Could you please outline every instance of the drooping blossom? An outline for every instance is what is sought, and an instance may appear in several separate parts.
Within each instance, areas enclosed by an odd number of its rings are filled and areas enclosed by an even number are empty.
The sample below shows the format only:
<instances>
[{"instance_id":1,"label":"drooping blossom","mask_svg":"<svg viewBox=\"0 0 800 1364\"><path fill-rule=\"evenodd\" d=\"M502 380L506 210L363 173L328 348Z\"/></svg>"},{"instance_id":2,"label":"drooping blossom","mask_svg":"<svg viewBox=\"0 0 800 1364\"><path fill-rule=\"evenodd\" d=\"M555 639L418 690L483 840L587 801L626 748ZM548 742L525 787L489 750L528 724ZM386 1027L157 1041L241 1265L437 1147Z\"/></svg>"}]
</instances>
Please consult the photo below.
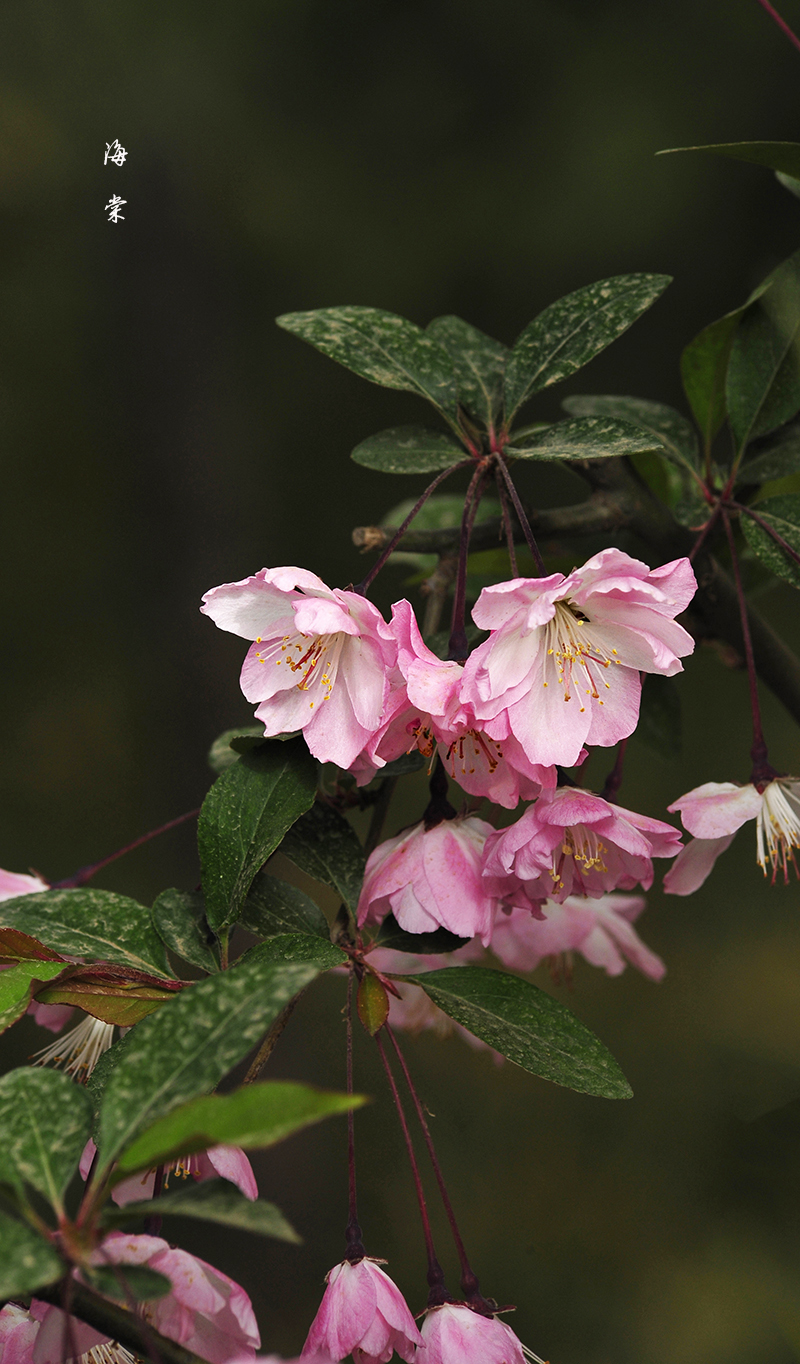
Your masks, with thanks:
<instances>
[{"instance_id":1,"label":"drooping blossom","mask_svg":"<svg viewBox=\"0 0 800 1364\"><path fill-rule=\"evenodd\" d=\"M335 1364L352 1354L357 1364L386 1364L395 1352L409 1364L417 1358L417 1347L422 1344L422 1337L399 1289L373 1258L366 1257L353 1264L346 1260L335 1266L327 1275L327 1286L318 1312L311 1327L301 1354L303 1360L313 1359L316 1354L328 1358Z\"/></svg>"},{"instance_id":2,"label":"drooping blossom","mask_svg":"<svg viewBox=\"0 0 800 1364\"><path fill-rule=\"evenodd\" d=\"M136 1356L118 1342L100 1333L86 1323L54 1306L33 1298L30 1305L29 1322L32 1333L28 1338L30 1345L30 1353L5 1353L0 1338L0 1364L64 1364L65 1360L76 1359L81 1364L136 1364ZM75 1356L66 1352L75 1349Z\"/></svg>"},{"instance_id":3,"label":"drooping blossom","mask_svg":"<svg viewBox=\"0 0 800 1364\"><path fill-rule=\"evenodd\" d=\"M428 1310L420 1329L426 1350L420 1357L427 1364L525 1364L526 1360L541 1364L546 1364L521 1342L508 1325L497 1316L485 1317L464 1304L448 1303Z\"/></svg>"},{"instance_id":4,"label":"drooping blossom","mask_svg":"<svg viewBox=\"0 0 800 1364\"><path fill-rule=\"evenodd\" d=\"M680 831L665 823L613 805L591 792L570 786L545 792L512 826L492 834L485 846L483 878L489 891L510 906L528 908L538 915L545 900L563 901L574 895L597 898L618 889L649 888L653 879L652 857L674 857L681 845Z\"/></svg>"},{"instance_id":5,"label":"drooping blossom","mask_svg":"<svg viewBox=\"0 0 800 1364\"><path fill-rule=\"evenodd\" d=\"M11 872L0 868L0 901L36 893L50 889L50 885L37 874L26 874Z\"/></svg>"},{"instance_id":6,"label":"drooping blossom","mask_svg":"<svg viewBox=\"0 0 800 1364\"><path fill-rule=\"evenodd\" d=\"M431 932L442 926L464 939L478 935L488 942L496 902L481 878L482 855L487 838L494 832L490 824L474 816L444 820L427 830L423 821L379 845L368 858L357 914L359 926L381 923L390 910L402 928L411 933Z\"/></svg>"},{"instance_id":7,"label":"drooping blossom","mask_svg":"<svg viewBox=\"0 0 800 1364\"><path fill-rule=\"evenodd\" d=\"M489 734L514 734L532 763L574 765L584 744L609 746L632 733L638 720L642 671L670 676L682 669L681 658L693 652L693 639L674 619L691 601L697 585L689 560L683 558L653 569L613 547L597 554L567 577L559 573L536 579L519 578L484 588L472 612L475 623L491 633L466 662L461 695Z\"/></svg>"},{"instance_id":8,"label":"drooping blossom","mask_svg":"<svg viewBox=\"0 0 800 1364\"><path fill-rule=\"evenodd\" d=\"M245 1197L252 1201L258 1198L258 1189L251 1163L243 1150L235 1146L219 1145L198 1153L169 1162L165 1165L162 1188L167 1191L170 1180L191 1178L197 1182L220 1177L236 1185ZM115 1185L110 1196L118 1206L153 1198L156 1171L150 1170L132 1175ZM79 1166L81 1177L87 1180L96 1151L95 1142L90 1137L83 1151Z\"/></svg>"},{"instance_id":9,"label":"drooping blossom","mask_svg":"<svg viewBox=\"0 0 800 1364\"><path fill-rule=\"evenodd\" d=\"M388 689L388 671L395 662L397 644L377 608L356 592L328 588L316 575L298 567L264 569L248 579L219 586L204 594L202 610L222 629L254 641L247 654L239 680L246 699L258 703L255 715L264 724L266 737L303 730L309 749L318 759L349 767L380 724Z\"/></svg>"},{"instance_id":10,"label":"drooping blossom","mask_svg":"<svg viewBox=\"0 0 800 1364\"><path fill-rule=\"evenodd\" d=\"M664 888L670 894L689 895L704 882L719 855L728 848L736 832L747 820L756 819L757 863L774 884L779 869L788 884L790 863L800 877L794 853L800 846L800 779L786 776L773 778L760 789L752 783L741 786L729 782L704 784L681 797L668 807L671 812L679 811L685 828L695 836L678 857L664 880Z\"/></svg>"},{"instance_id":11,"label":"drooping blossom","mask_svg":"<svg viewBox=\"0 0 800 1364\"><path fill-rule=\"evenodd\" d=\"M527 908L497 913L490 948L508 970L525 972L533 971L545 957L558 960L565 954L578 951L590 964L604 968L609 976L620 975L628 961L652 980L661 980L666 969L662 960L642 942L632 924L647 904L642 896L611 894L594 899L573 896L560 903L550 900L541 904L542 918L534 918Z\"/></svg>"},{"instance_id":12,"label":"drooping blossom","mask_svg":"<svg viewBox=\"0 0 800 1364\"><path fill-rule=\"evenodd\" d=\"M88 1079L101 1056L111 1047L114 1039L114 1026L87 1014L76 1026L48 1046L34 1054L34 1063L40 1065L52 1065L63 1068L67 1074L84 1083Z\"/></svg>"},{"instance_id":13,"label":"drooping blossom","mask_svg":"<svg viewBox=\"0 0 800 1364\"><path fill-rule=\"evenodd\" d=\"M397 670L400 678L391 691L382 723L352 766L359 786L370 780L381 767L415 748L431 761L438 751L448 775L470 794L483 797L509 808L515 808L520 799L533 800L544 786L555 786L555 769L531 763L513 734L491 737L476 720L473 711L461 698L463 664L439 659L424 643L410 603L403 599L393 605L391 627L398 644Z\"/></svg>"},{"instance_id":14,"label":"drooping blossom","mask_svg":"<svg viewBox=\"0 0 800 1364\"><path fill-rule=\"evenodd\" d=\"M213 1364L243 1364L254 1359L260 1336L250 1300L246 1292L229 1277L203 1260L169 1244L160 1237L111 1233L92 1256L94 1263L110 1265L144 1265L166 1276L172 1284L171 1292L144 1305L142 1313L155 1329Z\"/></svg>"}]
</instances>

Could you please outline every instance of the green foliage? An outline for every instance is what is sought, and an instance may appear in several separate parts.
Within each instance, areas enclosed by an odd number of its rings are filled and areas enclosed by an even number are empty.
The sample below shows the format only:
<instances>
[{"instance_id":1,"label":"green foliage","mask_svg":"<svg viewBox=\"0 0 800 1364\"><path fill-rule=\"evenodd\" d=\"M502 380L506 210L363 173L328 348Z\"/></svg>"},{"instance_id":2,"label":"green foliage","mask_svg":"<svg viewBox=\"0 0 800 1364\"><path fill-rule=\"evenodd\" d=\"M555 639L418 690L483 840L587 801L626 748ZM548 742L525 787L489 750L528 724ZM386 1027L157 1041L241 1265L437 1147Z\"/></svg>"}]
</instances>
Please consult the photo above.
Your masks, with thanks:
<instances>
[{"instance_id":1,"label":"green foliage","mask_svg":"<svg viewBox=\"0 0 800 1364\"><path fill-rule=\"evenodd\" d=\"M647 432L658 440L658 450L683 471L696 471L699 467L698 441L693 427L680 412L669 406L655 401L620 395L572 395L563 401L562 407L574 417L607 416L631 424Z\"/></svg>"},{"instance_id":2,"label":"green foliage","mask_svg":"<svg viewBox=\"0 0 800 1364\"><path fill-rule=\"evenodd\" d=\"M759 524L743 513L741 517L741 528L750 549L772 572L790 582L796 587L800 587L800 566ZM752 510L781 536L796 553L800 554L800 495L789 495L768 498L758 503Z\"/></svg>"},{"instance_id":3,"label":"green foliage","mask_svg":"<svg viewBox=\"0 0 800 1364\"><path fill-rule=\"evenodd\" d=\"M29 1184L59 1212L62 1207L63 1194L77 1167L92 1126L92 1109L87 1093L61 1072L38 1067L24 1067L9 1072L0 1079L0 1181L21 1190Z\"/></svg>"},{"instance_id":4,"label":"green foliage","mask_svg":"<svg viewBox=\"0 0 800 1364\"><path fill-rule=\"evenodd\" d=\"M262 938L269 938L290 933L309 934L329 942L328 924L322 912L312 899L296 887L262 871L256 878L239 915L239 923L250 932Z\"/></svg>"},{"instance_id":5,"label":"green foliage","mask_svg":"<svg viewBox=\"0 0 800 1364\"><path fill-rule=\"evenodd\" d=\"M438 530L461 527L464 507L464 497L454 494L434 494L428 499L414 519L413 530ZM406 563L412 566L421 574L432 572L437 560L437 555L402 550L392 553L391 562ZM392 529L400 526L415 504L415 499L406 499L392 508L381 520L381 527ZM501 510L499 502L493 497L484 497L479 505L475 518L475 525L500 516Z\"/></svg>"},{"instance_id":6,"label":"green foliage","mask_svg":"<svg viewBox=\"0 0 800 1364\"><path fill-rule=\"evenodd\" d=\"M409 474L432 472L448 468L467 458L467 452L447 435L417 426L402 426L381 431L362 442L351 452L351 457L356 463L368 468L388 473Z\"/></svg>"},{"instance_id":7,"label":"green foliage","mask_svg":"<svg viewBox=\"0 0 800 1364\"><path fill-rule=\"evenodd\" d=\"M316 967L263 961L256 948L227 970L192 985L121 1039L101 1059L88 1084L99 1111L94 1133L100 1156L97 1178L101 1177L115 1158L147 1127L196 1095L211 1091L223 1077L249 1051L288 1002L318 975Z\"/></svg>"},{"instance_id":8,"label":"green foliage","mask_svg":"<svg viewBox=\"0 0 800 1364\"><path fill-rule=\"evenodd\" d=\"M454 425L457 415L457 396L452 364L446 351L413 323L397 315L372 307L346 306L285 314L276 319L278 325L307 341L328 356L361 376L381 386L413 392L428 400Z\"/></svg>"},{"instance_id":9,"label":"green foliage","mask_svg":"<svg viewBox=\"0 0 800 1364\"><path fill-rule=\"evenodd\" d=\"M125 1149L119 1161L115 1182L140 1169L150 1169L159 1164L218 1145L235 1145L245 1149L261 1149L273 1145L305 1127L363 1104L363 1097L315 1089L309 1086L285 1081L272 1081L244 1086L230 1094L201 1096L159 1118Z\"/></svg>"},{"instance_id":10,"label":"green foliage","mask_svg":"<svg viewBox=\"0 0 800 1364\"><path fill-rule=\"evenodd\" d=\"M449 354L456 377L459 402L473 420L480 422L489 430L502 415L504 374L508 355L508 348L457 316L447 315L434 319L426 329L426 333L442 346Z\"/></svg>"},{"instance_id":11,"label":"green foliage","mask_svg":"<svg viewBox=\"0 0 800 1364\"><path fill-rule=\"evenodd\" d=\"M199 893L169 888L158 896L152 907L152 916L156 929L165 945L179 958L209 973L219 970L218 946L206 919L204 897Z\"/></svg>"},{"instance_id":12,"label":"green foliage","mask_svg":"<svg viewBox=\"0 0 800 1364\"><path fill-rule=\"evenodd\" d=\"M585 416L557 423L547 428L538 435L528 438L525 447L507 446L507 454L516 458L552 460L582 460L621 456L662 449L658 437L627 422L604 416Z\"/></svg>"},{"instance_id":13,"label":"green foliage","mask_svg":"<svg viewBox=\"0 0 800 1364\"><path fill-rule=\"evenodd\" d=\"M131 1265L97 1266L86 1273L87 1280L93 1288L111 1298L126 1302L130 1296L139 1301L152 1301L167 1295L172 1289L172 1284L169 1278L147 1266Z\"/></svg>"},{"instance_id":14,"label":"green foliage","mask_svg":"<svg viewBox=\"0 0 800 1364\"><path fill-rule=\"evenodd\" d=\"M363 850L353 829L346 819L330 806L318 801L288 832L281 845L281 851L298 867L316 880L335 889L349 908L355 912L363 880L365 861Z\"/></svg>"},{"instance_id":15,"label":"green foliage","mask_svg":"<svg viewBox=\"0 0 800 1364\"><path fill-rule=\"evenodd\" d=\"M661 155L690 152L709 153L761 165L796 179L800 177L800 143L781 141L775 142L749 141L736 143L713 144L664 149L656 154Z\"/></svg>"},{"instance_id":16,"label":"green foliage","mask_svg":"<svg viewBox=\"0 0 800 1364\"><path fill-rule=\"evenodd\" d=\"M400 927L393 915L389 913L383 920L374 941L378 946L408 953L419 954L443 954L452 952L465 945L469 939L460 938L443 927L429 933L408 933Z\"/></svg>"},{"instance_id":17,"label":"green foliage","mask_svg":"<svg viewBox=\"0 0 800 1364\"><path fill-rule=\"evenodd\" d=\"M346 964L347 959L346 954L329 940L324 941L305 932L291 932L269 937L245 954L244 960L255 954L260 961L309 963L317 967L318 971L323 971Z\"/></svg>"},{"instance_id":18,"label":"green foliage","mask_svg":"<svg viewBox=\"0 0 800 1364\"><path fill-rule=\"evenodd\" d=\"M647 674L643 681L638 725L635 731L635 737L667 759L672 759L680 756L682 745L682 728L680 694L675 679L657 674Z\"/></svg>"},{"instance_id":19,"label":"green foliage","mask_svg":"<svg viewBox=\"0 0 800 1364\"><path fill-rule=\"evenodd\" d=\"M759 300L749 306L741 318L732 343L726 381L726 400L729 419L737 450L741 451L748 441L771 431L789 420L800 407L800 250L772 272L768 287Z\"/></svg>"},{"instance_id":20,"label":"green foliage","mask_svg":"<svg viewBox=\"0 0 800 1364\"><path fill-rule=\"evenodd\" d=\"M750 484L759 485L767 481L783 478L800 472L800 421L793 421L759 444L752 458L747 457L739 466L736 479L737 486Z\"/></svg>"},{"instance_id":21,"label":"green foliage","mask_svg":"<svg viewBox=\"0 0 800 1364\"><path fill-rule=\"evenodd\" d=\"M127 897L89 887L75 890L50 890L0 903L0 925L18 929L34 937L56 952L64 955L119 964L155 975L171 977L164 947L153 926L149 909Z\"/></svg>"},{"instance_id":22,"label":"green foliage","mask_svg":"<svg viewBox=\"0 0 800 1364\"><path fill-rule=\"evenodd\" d=\"M476 966L462 966L404 978L421 987L442 1011L524 1070L575 1090L606 1098L629 1098L632 1092L617 1063L602 1043L564 1006L530 982L508 973Z\"/></svg>"},{"instance_id":23,"label":"green foliage","mask_svg":"<svg viewBox=\"0 0 800 1364\"><path fill-rule=\"evenodd\" d=\"M36 1289L60 1279L65 1270L65 1265L53 1246L28 1225L19 1221L0 1210L0 1299L7 1300L31 1293Z\"/></svg>"},{"instance_id":24,"label":"green foliage","mask_svg":"<svg viewBox=\"0 0 800 1364\"><path fill-rule=\"evenodd\" d=\"M181 1217L208 1221L299 1244L300 1238L273 1203L259 1199L252 1201L242 1195L236 1187L224 1180L211 1180L196 1184L191 1179L185 1187L163 1194L160 1198L126 1205L123 1209L107 1209L103 1220L105 1226L118 1226L132 1220L154 1215L162 1217Z\"/></svg>"},{"instance_id":25,"label":"green foliage","mask_svg":"<svg viewBox=\"0 0 800 1364\"><path fill-rule=\"evenodd\" d=\"M244 752L264 741L263 725L253 725L251 726L242 726L224 731L212 744L207 756L208 764L218 775L234 764Z\"/></svg>"},{"instance_id":26,"label":"green foliage","mask_svg":"<svg viewBox=\"0 0 800 1364\"><path fill-rule=\"evenodd\" d=\"M58 979L39 988L36 993L37 1000L47 1003L77 1006L105 1022L122 1026L131 1026L166 1002L184 984L176 979L169 981L114 964L100 963L84 967L66 967Z\"/></svg>"},{"instance_id":27,"label":"green foliage","mask_svg":"<svg viewBox=\"0 0 800 1364\"><path fill-rule=\"evenodd\" d=\"M601 281L578 290L552 304L525 328L513 347L507 363L505 383L505 402L507 421L511 421L516 412L533 394L567 377L586 364L615 340L657 299L671 281L666 275L628 274Z\"/></svg>"},{"instance_id":28,"label":"green foliage","mask_svg":"<svg viewBox=\"0 0 800 1364\"><path fill-rule=\"evenodd\" d=\"M208 922L216 932L235 922L255 875L279 844L287 830L314 801L318 770L301 737L285 742L268 742L245 754L219 777L205 799L198 822L198 839Z\"/></svg>"},{"instance_id":29,"label":"green foliage","mask_svg":"<svg viewBox=\"0 0 800 1364\"><path fill-rule=\"evenodd\" d=\"M52 979L60 974L65 968L65 963L61 960L53 962L31 960L17 961L12 967L0 971L0 1031L4 1030L17 1021L26 1011L36 984Z\"/></svg>"}]
</instances>

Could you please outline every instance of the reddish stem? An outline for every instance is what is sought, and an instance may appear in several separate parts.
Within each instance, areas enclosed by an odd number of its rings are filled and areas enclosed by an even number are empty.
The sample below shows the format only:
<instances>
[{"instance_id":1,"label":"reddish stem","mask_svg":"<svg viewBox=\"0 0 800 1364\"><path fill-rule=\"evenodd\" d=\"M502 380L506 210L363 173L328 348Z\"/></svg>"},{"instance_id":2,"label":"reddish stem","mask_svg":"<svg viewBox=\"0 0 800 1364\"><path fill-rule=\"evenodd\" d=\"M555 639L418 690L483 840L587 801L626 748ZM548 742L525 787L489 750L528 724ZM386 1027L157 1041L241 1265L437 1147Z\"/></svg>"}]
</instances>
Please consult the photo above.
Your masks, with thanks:
<instances>
[{"instance_id":1,"label":"reddish stem","mask_svg":"<svg viewBox=\"0 0 800 1364\"><path fill-rule=\"evenodd\" d=\"M512 579L517 579L518 571L512 524L510 512L508 492L504 480L496 466L495 471L495 477L501 508L503 525L509 558Z\"/></svg>"},{"instance_id":2,"label":"reddish stem","mask_svg":"<svg viewBox=\"0 0 800 1364\"><path fill-rule=\"evenodd\" d=\"M356 1174L354 1140L354 1113L351 1106L347 1113L348 1131L348 1222L346 1230L347 1258L350 1263L356 1263L363 1259L366 1253L363 1245L361 1229L358 1220L356 1190ZM347 1094L353 1096L353 1037L352 1014L353 966L351 962L348 974L346 1024L347 1033L346 1050Z\"/></svg>"},{"instance_id":3,"label":"reddish stem","mask_svg":"<svg viewBox=\"0 0 800 1364\"><path fill-rule=\"evenodd\" d=\"M513 504L527 543L538 569L539 575L545 576L545 566L527 517L512 480L503 455L497 450L496 455L497 465L508 489Z\"/></svg>"},{"instance_id":4,"label":"reddish stem","mask_svg":"<svg viewBox=\"0 0 800 1364\"><path fill-rule=\"evenodd\" d=\"M762 7L771 17L798 50L800 50L800 40L768 0L758 0Z\"/></svg>"},{"instance_id":5,"label":"reddish stem","mask_svg":"<svg viewBox=\"0 0 800 1364\"><path fill-rule=\"evenodd\" d=\"M466 459L441 472L423 492L412 509L361 583L354 587L353 591L364 597L378 573L386 563L411 523L427 500L441 483L454 472L474 465L474 459Z\"/></svg>"},{"instance_id":6,"label":"reddish stem","mask_svg":"<svg viewBox=\"0 0 800 1364\"><path fill-rule=\"evenodd\" d=\"M462 661L468 657L469 649L465 628L466 608L466 583L469 543L476 514L485 487L486 475L486 467L482 462L475 470L467 491L464 505L459 546L459 554L451 622L451 631L448 654L449 660Z\"/></svg>"},{"instance_id":7,"label":"reddish stem","mask_svg":"<svg viewBox=\"0 0 800 1364\"><path fill-rule=\"evenodd\" d=\"M609 803L616 804L616 799L622 780L625 754L628 741L628 736L619 741L615 762L607 778L600 796ZM646 685L646 675L642 679L642 686Z\"/></svg>"},{"instance_id":8,"label":"reddish stem","mask_svg":"<svg viewBox=\"0 0 800 1364\"><path fill-rule=\"evenodd\" d=\"M777 774L768 761L767 748L763 733L758 692L758 685L746 602L733 530L727 512L723 509L722 518L728 540L739 605L741 624L749 682L753 729L753 739L751 754L753 766L751 779L753 784L760 789Z\"/></svg>"},{"instance_id":9,"label":"reddish stem","mask_svg":"<svg viewBox=\"0 0 800 1364\"><path fill-rule=\"evenodd\" d=\"M740 513L746 515L751 519L772 538L782 551L796 563L800 565L800 554L763 518L751 508L732 500L728 505Z\"/></svg>"},{"instance_id":10,"label":"reddish stem","mask_svg":"<svg viewBox=\"0 0 800 1364\"><path fill-rule=\"evenodd\" d=\"M64 889L80 887L88 882L101 870L123 856L164 833L199 815L200 806L141 836L129 844L96 863L79 869L73 876L54 883L51 889Z\"/></svg>"}]
</instances>

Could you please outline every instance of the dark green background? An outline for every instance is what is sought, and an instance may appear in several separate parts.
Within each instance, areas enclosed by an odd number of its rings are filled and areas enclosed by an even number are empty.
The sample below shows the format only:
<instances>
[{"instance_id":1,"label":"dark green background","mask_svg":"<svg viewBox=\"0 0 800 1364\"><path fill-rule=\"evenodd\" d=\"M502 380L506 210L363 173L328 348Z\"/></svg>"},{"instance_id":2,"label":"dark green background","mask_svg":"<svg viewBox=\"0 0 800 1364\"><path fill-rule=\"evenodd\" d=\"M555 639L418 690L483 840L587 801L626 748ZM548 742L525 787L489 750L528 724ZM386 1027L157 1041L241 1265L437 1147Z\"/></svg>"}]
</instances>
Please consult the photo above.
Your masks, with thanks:
<instances>
[{"instance_id":1,"label":"dark green background","mask_svg":"<svg viewBox=\"0 0 800 1364\"><path fill-rule=\"evenodd\" d=\"M201 801L209 779L203 755L215 733L250 716L237 688L242 645L197 614L202 591L269 565L299 563L342 586L364 572L349 533L424 484L357 470L347 453L371 431L424 416L412 398L371 388L273 326L279 312L342 303L375 304L416 320L455 311L507 342L554 297L609 274L646 269L676 276L665 298L568 390L625 392L682 404L677 365L680 347L799 245L800 205L759 168L700 157L653 158L659 148L690 143L796 137L800 59L755 0L675 0L657 5L589 0L476 3L298 0L209 6L136 0L5 0L0 17L0 147L3 479L0 509L3 560L0 865L60 878ZM615 1104L570 1094L430 1035L409 1045L483 1287L502 1302L517 1302L515 1329L552 1364L782 1364L800 1355L797 1139L789 1115L779 1144L747 1120L800 1094L798 887L764 887L748 827L702 892L687 901L653 894L641 931L670 967L663 985L578 967L570 1003L617 1054L637 1097ZM345 1204L344 1123L330 1122L258 1160L261 1183L307 1238L302 1250L191 1230L184 1239L240 1279L255 1299L267 1350L298 1351L328 1268L341 1256ZM683 678L684 750L671 761L632 741L623 801L653 814L699 781L747 778L746 680L705 649ZM386 1258L416 1311L425 1299L418 1220L395 1126L366 1042L359 1084L378 1099L358 1120L367 1248ZM341 981L323 981L294 1019L274 1060L274 1074L342 1084ZM197 882L189 828L111 868L97 883L148 899L165 885ZM800 771L798 733L769 698L765 718L776 765ZM526 471L525 493L547 504L581 495L571 478ZM798 638L798 598L786 586L762 593L763 610ZM125 167L103 166L104 145L117 137L129 152ZM114 192L126 198L124 223L109 225L103 206ZM19 1060L42 1040L27 1020L16 1035ZM421 789L392 813L395 827L417 815ZM377 591L384 606L403 589L394 569ZM546 395L530 415L557 416L557 395ZM784 0L786 18L800 28L800 4Z\"/></svg>"}]
</instances>

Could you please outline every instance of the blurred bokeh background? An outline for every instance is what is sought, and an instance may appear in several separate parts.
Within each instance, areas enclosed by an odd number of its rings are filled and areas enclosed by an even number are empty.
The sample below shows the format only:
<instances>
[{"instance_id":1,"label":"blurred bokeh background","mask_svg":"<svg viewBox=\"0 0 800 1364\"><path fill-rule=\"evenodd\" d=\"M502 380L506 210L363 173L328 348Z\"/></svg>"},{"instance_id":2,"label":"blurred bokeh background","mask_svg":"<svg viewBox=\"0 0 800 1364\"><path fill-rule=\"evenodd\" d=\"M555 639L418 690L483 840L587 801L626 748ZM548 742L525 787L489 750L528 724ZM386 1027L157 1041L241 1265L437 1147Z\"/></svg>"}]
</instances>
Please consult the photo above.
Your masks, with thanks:
<instances>
[{"instance_id":1,"label":"blurred bokeh background","mask_svg":"<svg viewBox=\"0 0 800 1364\"><path fill-rule=\"evenodd\" d=\"M684 406L677 372L680 347L799 245L800 206L765 170L706 157L654 157L658 149L702 142L797 138L800 58L755 1L501 0L238 0L219 6L136 0L5 0L0 15L0 264L2 368L0 866L60 878L200 802L211 778L204 754L218 731L251 718L237 683L242 645L197 614L202 591L271 564L301 563L341 586L364 573L349 536L425 483L360 471L347 455L368 433L425 416L411 396L374 389L273 326L280 312L344 303L373 304L425 322L454 311L507 343L552 299L603 276L638 270L669 272L675 281L656 308L564 390L628 393ZM659 987L629 971L614 981L580 963L568 1001L620 1059L636 1098L616 1104L567 1093L453 1041L424 1035L408 1044L485 1292L518 1305L514 1328L552 1364L783 1364L800 1357L800 1122L789 1104L800 1095L800 894L763 884L748 827L702 891L687 901L653 894L639 928L670 969ZM317 1303L324 1273L341 1255L346 1206L344 1124L327 1123L258 1159L260 1182L306 1238L300 1249L189 1229L183 1240L244 1282L258 1310L266 1350L296 1353ZM746 678L703 650L681 678L683 737L670 758L632 740L622 802L656 815L681 792L707 779L747 779ZM359 1118L363 1221L370 1252L385 1256L416 1310L424 1304L423 1258L408 1173L381 1081L365 1039L358 1084L377 1099ZM295 1016L272 1063L272 1074L343 1084L342 982L324 979ZM97 883L150 901L164 885L194 886L198 871L190 826L110 867ZM798 730L766 696L767 731L778 768L800 771ZM800 645L800 612L790 587L761 591L762 610ZM527 474L526 494L548 505L581 495L572 476ZM10 1037L3 1066L17 1063L46 1038L27 1020ZM423 793L415 785L390 815L395 829L418 813ZM381 605L405 590L394 567L378 585ZM117 137L129 154L124 166L103 165L104 145ZM124 222L110 225L103 207L114 192L125 197ZM530 415L557 416L559 394L550 394ZM800 29L799 0L783 0L786 19Z\"/></svg>"}]
</instances>

